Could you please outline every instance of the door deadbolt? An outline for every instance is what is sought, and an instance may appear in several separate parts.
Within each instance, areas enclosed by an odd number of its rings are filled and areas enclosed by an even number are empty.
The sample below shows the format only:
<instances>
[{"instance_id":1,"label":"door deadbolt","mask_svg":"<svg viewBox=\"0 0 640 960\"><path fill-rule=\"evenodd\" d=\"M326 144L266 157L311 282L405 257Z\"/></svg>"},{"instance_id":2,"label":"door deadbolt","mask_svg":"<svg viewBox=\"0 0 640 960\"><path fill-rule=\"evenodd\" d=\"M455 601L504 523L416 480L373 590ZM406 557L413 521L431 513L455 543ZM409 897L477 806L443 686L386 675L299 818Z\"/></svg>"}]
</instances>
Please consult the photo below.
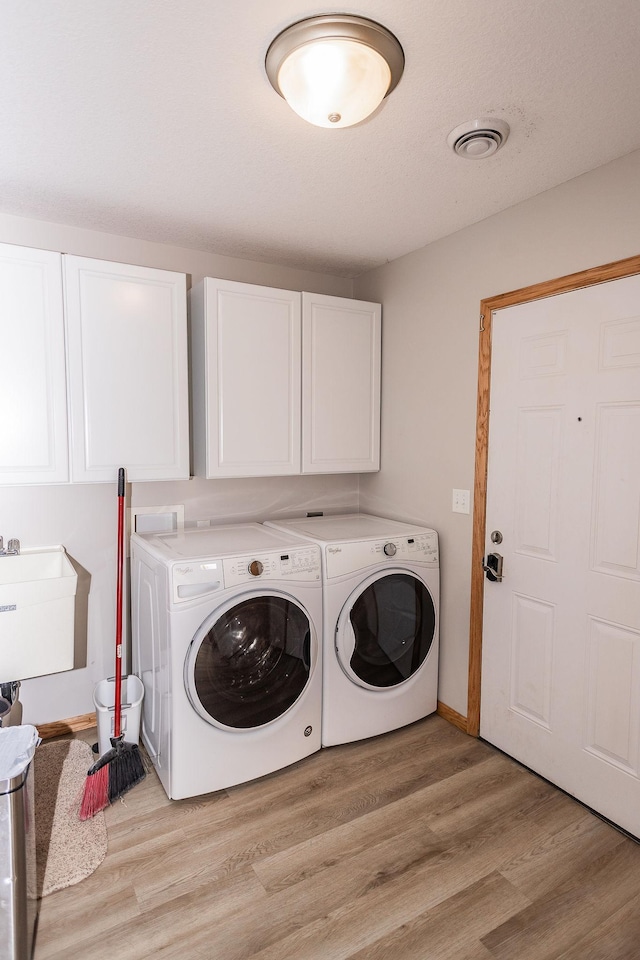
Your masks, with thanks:
<instances>
[{"instance_id":1,"label":"door deadbolt","mask_svg":"<svg viewBox=\"0 0 640 960\"><path fill-rule=\"evenodd\" d=\"M499 553L495 552L488 555L486 559L486 563L483 562L483 569L485 572L488 580L494 582L502 582L503 576L503 557Z\"/></svg>"},{"instance_id":2,"label":"door deadbolt","mask_svg":"<svg viewBox=\"0 0 640 960\"><path fill-rule=\"evenodd\" d=\"M503 536L500 530L494 530L490 536L491 541L495 544L500 544L503 540Z\"/></svg>"}]
</instances>

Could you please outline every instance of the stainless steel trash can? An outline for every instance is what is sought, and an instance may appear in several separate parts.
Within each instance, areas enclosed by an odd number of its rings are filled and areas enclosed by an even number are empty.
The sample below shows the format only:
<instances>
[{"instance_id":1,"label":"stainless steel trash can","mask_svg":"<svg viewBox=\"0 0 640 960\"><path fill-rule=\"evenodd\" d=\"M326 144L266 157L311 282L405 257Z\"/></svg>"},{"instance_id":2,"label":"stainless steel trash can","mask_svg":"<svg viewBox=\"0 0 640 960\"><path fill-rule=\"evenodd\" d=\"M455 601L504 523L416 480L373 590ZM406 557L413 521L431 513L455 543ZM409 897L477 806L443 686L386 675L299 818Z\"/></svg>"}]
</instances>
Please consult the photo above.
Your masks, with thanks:
<instances>
[{"instance_id":1,"label":"stainless steel trash can","mask_svg":"<svg viewBox=\"0 0 640 960\"><path fill-rule=\"evenodd\" d=\"M0 951L4 948L8 952L1 955L9 960L31 960L34 930L37 911L34 804L33 759L26 769L12 779L0 780Z\"/></svg>"},{"instance_id":2,"label":"stainless steel trash can","mask_svg":"<svg viewBox=\"0 0 640 960\"><path fill-rule=\"evenodd\" d=\"M0 728L4 728L21 723L22 713L22 705L18 699L20 686L20 681L13 681L0 683Z\"/></svg>"}]
</instances>

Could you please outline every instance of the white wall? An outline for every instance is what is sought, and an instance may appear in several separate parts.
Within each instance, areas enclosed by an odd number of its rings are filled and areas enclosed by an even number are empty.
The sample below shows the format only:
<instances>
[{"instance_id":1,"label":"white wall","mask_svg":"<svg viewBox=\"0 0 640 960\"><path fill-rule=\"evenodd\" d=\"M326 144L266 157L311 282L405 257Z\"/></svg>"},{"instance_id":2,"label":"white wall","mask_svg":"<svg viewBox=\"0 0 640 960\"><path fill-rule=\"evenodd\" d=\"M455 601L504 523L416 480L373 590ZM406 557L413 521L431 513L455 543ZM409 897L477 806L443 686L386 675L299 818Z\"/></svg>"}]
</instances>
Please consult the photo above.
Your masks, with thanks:
<instances>
[{"instance_id":1,"label":"white wall","mask_svg":"<svg viewBox=\"0 0 640 960\"><path fill-rule=\"evenodd\" d=\"M466 710L472 516L451 513L452 487L473 490L479 306L481 299L640 253L640 150L562 185L367 274L355 281L354 296L383 303L382 472L360 478L360 510L396 517L415 519L435 527L440 532L442 582L440 700L464 715Z\"/></svg>"},{"instance_id":2,"label":"white wall","mask_svg":"<svg viewBox=\"0 0 640 960\"><path fill-rule=\"evenodd\" d=\"M195 282L206 275L383 302L382 472L360 477L359 509L388 516L413 519L434 526L441 534L442 590L440 699L461 714L466 713L471 527L471 517L451 513L451 488L473 489L479 301L485 297L640 253L640 152L636 152L371 272L354 282L317 274L52 224L0 215L0 241L183 271ZM62 542L91 579L88 610L87 666L53 677L25 681L22 692L26 722L46 722L92 711L92 684L112 673L115 575L115 497L108 485L0 489L0 534L19 537L25 545ZM184 502L187 519L241 520L290 515L312 508L350 509L358 505L358 478L334 477L135 484L131 495L134 506Z\"/></svg>"},{"instance_id":3,"label":"white wall","mask_svg":"<svg viewBox=\"0 0 640 960\"><path fill-rule=\"evenodd\" d=\"M77 605L76 670L23 682L20 694L24 722L44 723L88 713L94 709L92 694L95 683L114 673L117 490L106 484L74 484L50 486L0 487L0 536L18 538L24 546L62 543L79 569L79 599ZM190 274L192 283L209 276L341 296L352 296L352 281L274 265L240 260L168 245L140 241L61 225L0 215L0 241L79 255L168 269ZM358 476L342 476L308 477L144 483L132 484L131 503L135 506L184 504L186 520L211 519L221 523L298 515L308 509L323 509L334 512L358 508ZM0 676L2 683L15 678Z\"/></svg>"},{"instance_id":4,"label":"white wall","mask_svg":"<svg viewBox=\"0 0 640 960\"><path fill-rule=\"evenodd\" d=\"M278 265L229 257L171 245L151 242L53 223L17 217L0 213L0 241L66 253L178 271L191 275L189 286L208 276L298 290L351 297L354 281Z\"/></svg>"}]
</instances>

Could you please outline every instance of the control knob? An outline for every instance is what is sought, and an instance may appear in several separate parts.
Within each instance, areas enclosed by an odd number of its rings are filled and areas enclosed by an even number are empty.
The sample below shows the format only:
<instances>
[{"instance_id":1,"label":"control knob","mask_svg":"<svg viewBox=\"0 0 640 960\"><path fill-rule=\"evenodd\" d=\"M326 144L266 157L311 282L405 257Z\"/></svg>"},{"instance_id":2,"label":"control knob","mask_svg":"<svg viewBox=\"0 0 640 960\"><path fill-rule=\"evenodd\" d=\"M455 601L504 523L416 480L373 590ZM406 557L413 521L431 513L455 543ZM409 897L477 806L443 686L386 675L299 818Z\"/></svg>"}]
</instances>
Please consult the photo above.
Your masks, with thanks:
<instances>
[{"instance_id":1,"label":"control knob","mask_svg":"<svg viewBox=\"0 0 640 960\"><path fill-rule=\"evenodd\" d=\"M397 553L397 548L395 544L391 542L385 544L383 549L386 556L393 557Z\"/></svg>"},{"instance_id":2,"label":"control knob","mask_svg":"<svg viewBox=\"0 0 640 960\"><path fill-rule=\"evenodd\" d=\"M263 573L264 567L262 562L258 560L253 560L248 566L248 570L251 575L255 577L259 576Z\"/></svg>"}]
</instances>

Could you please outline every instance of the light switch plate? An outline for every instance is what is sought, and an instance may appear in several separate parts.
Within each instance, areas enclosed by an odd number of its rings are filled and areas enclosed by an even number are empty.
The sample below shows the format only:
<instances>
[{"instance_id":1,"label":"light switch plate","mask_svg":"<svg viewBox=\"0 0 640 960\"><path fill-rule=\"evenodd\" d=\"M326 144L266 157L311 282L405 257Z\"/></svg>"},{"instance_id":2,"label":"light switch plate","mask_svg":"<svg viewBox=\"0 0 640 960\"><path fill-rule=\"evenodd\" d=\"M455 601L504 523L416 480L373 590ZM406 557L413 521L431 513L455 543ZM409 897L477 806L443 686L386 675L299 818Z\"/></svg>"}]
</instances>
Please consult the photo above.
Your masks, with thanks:
<instances>
[{"instance_id":1,"label":"light switch plate","mask_svg":"<svg viewBox=\"0 0 640 960\"><path fill-rule=\"evenodd\" d=\"M453 489L452 504L452 511L457 513L468 514L470 513L470 490Z\"/></svg>"}]
</instances>

